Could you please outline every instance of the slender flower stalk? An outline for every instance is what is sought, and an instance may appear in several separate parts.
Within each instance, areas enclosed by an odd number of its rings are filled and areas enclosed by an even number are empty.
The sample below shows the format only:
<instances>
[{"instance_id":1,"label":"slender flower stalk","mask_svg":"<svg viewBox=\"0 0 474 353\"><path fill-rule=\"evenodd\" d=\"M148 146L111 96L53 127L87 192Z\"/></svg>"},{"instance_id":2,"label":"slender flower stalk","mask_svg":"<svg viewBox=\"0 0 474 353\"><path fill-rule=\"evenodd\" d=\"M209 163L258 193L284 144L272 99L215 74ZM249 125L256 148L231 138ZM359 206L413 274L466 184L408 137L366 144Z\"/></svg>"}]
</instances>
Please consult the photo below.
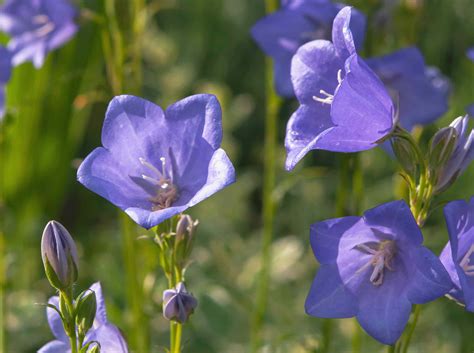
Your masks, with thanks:
<instances>
[{"instance_id":1,"label":"slender flower stalk","mask_svg":"<svg viewBox=\"0 0 474 353\"><path fill-rule=\"evenodd\" d=\"M257 352L262 342L263 323L268 300L268 296L271 266L271 247L274 229L275 204L272 196L275 185L276 171L277 127L278 113L281 101L274 89L273 81L274 77L272 63L271 59L267 57L265 61L265 83L266 109L265 122L264 155L263 198L263 229L261 255L261 271L259 275L257 294L257 298L251 328L251 352ZM266 14L276 11L278 7L278 0L265 0Z\"/></svg>"}]
</instances>

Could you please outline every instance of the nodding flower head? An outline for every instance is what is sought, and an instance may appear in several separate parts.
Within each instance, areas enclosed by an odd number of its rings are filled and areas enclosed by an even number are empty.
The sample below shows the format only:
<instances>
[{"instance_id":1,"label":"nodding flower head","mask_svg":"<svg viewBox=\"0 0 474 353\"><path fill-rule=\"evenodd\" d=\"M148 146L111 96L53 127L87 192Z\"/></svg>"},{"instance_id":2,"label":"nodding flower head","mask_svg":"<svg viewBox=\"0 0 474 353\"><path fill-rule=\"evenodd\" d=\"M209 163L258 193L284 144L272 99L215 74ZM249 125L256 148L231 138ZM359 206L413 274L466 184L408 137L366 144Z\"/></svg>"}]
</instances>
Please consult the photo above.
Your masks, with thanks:
<instances>
[{"instance_id":1,"label":"nodding flower head","mask_svg":"<svg viewBox=\"0 0 474 353\"><path fill-rule=\"evenodd\" d=\"M97 148L84 160L78 171L78 180L85 186L108 200L123 210L136 222L145 228L150 228L196 204L235 181L235 171L227 155L220 147L222 138L221 109L216 97L212 95L202 94L186 98L170 106L164 111L158 106L141 98L132 96L117 96L110 102L106 115L102 132L102 147Z\"/></svg>"},{"instance_id":2,"label":"nodding flower head","mask_svg":"<svg viewBox=\"0 0 474 353\"><path fill-rule=\"evenodd\" d=\"M465 306L468 311L474 312L474 197L468 202L461 200L452 201L443 208L449 235L449 241L441 253L440 258L448 272L453 283L453 287L448 296Z\"/></svg>"},{"instance_id":3,"label":"nodding flower head","mask_svg":"<svg viewBox=\"0 0 474 353\"><path fill-rule=\"evenodd\" d=\"M15 66L27 61L32 61L35 67L38 68L42 66L48 52L61 46L71 39L77 31L77 26L74 21L77 14L76 9L66 0L7 0L4 5L0 8L0 30L6 33L11 37L8 43L8 48L13 55L12 61Z\"/></svg>"},{"instance_id":4,"label":"nodding flower head","mask_svg":"<svg viewBox=\"0 0 474 353\"><path fill-rule=\"evenodd\" d=\"M412 304L422 304L444 295L451 289L452 284L448 274L439 260L434 254L422 245L423 237L407 204L403 201L396 201L381 205L365 212L363 217L344 217L316 223L311 226L311 243L315 257L321 264L306 300L305 308L309 315L326 318L346 318L355 316L363 328L374 338L385 344L394 344L402 333L410 315Z\"/></svg>"}]
</instances>

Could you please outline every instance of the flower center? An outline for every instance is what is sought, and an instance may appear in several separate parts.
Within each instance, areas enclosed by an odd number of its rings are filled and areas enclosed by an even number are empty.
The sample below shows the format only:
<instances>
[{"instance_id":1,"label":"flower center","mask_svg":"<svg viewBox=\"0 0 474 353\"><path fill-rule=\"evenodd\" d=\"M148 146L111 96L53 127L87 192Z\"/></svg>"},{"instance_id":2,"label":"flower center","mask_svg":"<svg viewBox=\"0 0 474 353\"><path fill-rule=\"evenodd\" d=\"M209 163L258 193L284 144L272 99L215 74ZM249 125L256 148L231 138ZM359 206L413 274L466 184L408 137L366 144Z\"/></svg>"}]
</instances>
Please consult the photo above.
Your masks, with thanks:
<instances>
[{"instance_id":1,"label":"flower center","mask_svg":"<svg viewBox=\"0 0 474 353\"><path fill-rule=\"evenodd\" d=\"M39 26L35 29L34 33L35 33L37 37L43 37L47 35L53 31L55 29L55 25L48 16L44 14L42 14L34 16L32 20L33 24Z\"/></svg>"},{"instance_id":2,"label":"flower center","mask_svg":"<svg viewBox=\"0 0 474 353\"><path fill-rule=\"evenodd\" d=\"M472 244L468 251L466 253L463 258L459 264L461 268L462 268L466 275L470 276L474 276L474 265L471 264L471 256L474 252L474 244Z\"/></svg>"},{"instance_id":3,"label":"flower center","mask_svg":"<svg viewBox=\"0 0 474 353\"><path fill-rule=\"evenodd\" d=\"M370 261L359 269L356 273L359 273L367 269L368 267L373 266L373 270L370 277L370 281L374 286L379 286L383 283L384 273L384 269L386 268L391 271L394 271L392 264L394 258L396 254L396 243L392 240L385 240L380 242L376 248L365 244L360 244L356 246L356 250L357 249L368 254L372 255Z\"/></svg>"},{"instance_id":4,"label":"flower center","mask_svg":"<svg viewBox=\"0 0 474 353\"><path fill-rule=\"evenodd\" d=\"M156 187L156 196L150 198L150 202L152 202L152 211L162 210L171 206L173 202L177 200L179 194L177 186L173 184L172 177L168 177L166 170L166 160L163 156L160 159L162 166L162 170L161 172L155 167L143 158L139 158L140 163L151 171L153 172L154 176L142 175L142 178L150 183Z\"/></svg>"},{"instance_id":5,"label":"flower center","mask_svg":"<svg viewBox=\"0 0 474 353\"><path fill-rule=\"evenodd\" d=\"M334 94L331 94L322 89L318 92L323 96L313 96L313 100L314 100L323 104L332 104L332 103L334 99ZM339 86L342 82L342 70L338 70L337 74L337 78L338 84Z\"/></svg>"}]
</instances>

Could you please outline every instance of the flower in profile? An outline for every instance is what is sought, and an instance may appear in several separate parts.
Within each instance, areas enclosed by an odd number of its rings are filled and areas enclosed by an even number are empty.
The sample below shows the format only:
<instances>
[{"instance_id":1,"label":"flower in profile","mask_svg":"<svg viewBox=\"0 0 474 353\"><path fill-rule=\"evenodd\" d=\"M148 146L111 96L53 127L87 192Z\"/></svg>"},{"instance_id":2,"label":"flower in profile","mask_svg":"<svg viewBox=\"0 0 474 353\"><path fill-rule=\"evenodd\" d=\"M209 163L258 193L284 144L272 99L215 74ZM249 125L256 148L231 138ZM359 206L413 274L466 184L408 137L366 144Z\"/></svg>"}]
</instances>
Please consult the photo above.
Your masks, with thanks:
<instances>
[{"instance_id":1,"label":"flower in profile","mask_svg":"<svg viewBox=\"0 0 474 353\"><path fill-rule=\"evenodd\" d=\"M77 173L79 182L123 210L136 222L143 227L148 229L200 202L235 181L235 170L227 155L220 147L222 136L221 108L215 95L201 94L186 98L170 106L164 111L157 105L138 97L124 95L116 97L110 102L102 130L102 147L96 148L82 163Z\"/></svg>"},{"instance_id":2,"label":"flower in profile","mask_svg":"<svg viewBox=\"0 0 474 353\"><path fill-rule=\"evenodd\" d=\"M188 293L183 282L177 284L176 288L168 289L163 292L163 316L168 320L173 320L178 322L182 324L186 322L191 314L193 313L198 304L196 298L192 294Z\"/></svg>"},{"instance_id":3,"label":"flower in profile","mask_svg":"<svg viewBox=\"0 0 474 353\"><path fill-rule=\"evenodd\" d=\"M356 48L350 28L352 8L346 6L338 14L334 20L332 35L333 42L322 40L313 41L301 46L293 58L291 71L293 84L300 106L290 119L287 125L285 144L287 151L286 169L290 170L311 150L320 149L338 152L355 152L374 148L391 133L395 125L395 110L391 97L378 77L356 53Z\"/></svg>"},{"instance_id":4,"label":"flower in profile","mask_svg":"<svg viewBox=\"0 0 474 353\"><path fill-rule=\"evenodd\" d=\"M281 9L259 20L253 27L251 32L254 39L265 54L273 58L274 65L275 86L277 93L281 96L290 98L294 96L293 87L290 76L291 59L301 45L310 41L318 39L329 39L331 35L332 22L343 5L334 3L329 0L287 0L282 2ZM353 10L353 18L351 25L357 45L361 46L365 33L365 16L356 10Z\"/></svg>"},{"instance_id":5,"label":"flower in profile","mask_svg":"<svg viewBox=\"0 0 474 353\"><path fill-rule=\"evenodd\" d=\"M78 273L78 259L76 246L71 236L65 227L56 221L49 221L43 232L41 243L41 252L46 274L52 286L58 289L65 289L71 287L77 279Z\"/></svg>"},{"instance_id":6,"label":"flower in profile","mask_svg":"<svg viewBox=\"0 0 474 353\"><path fill-rule=\"evenodd\" d=\"M446 294L453 287L450 278L439 259L429 250L422 245L423 237L407 204L403 201L394 201L366 211L362 217L344 217L316 223L311 226L311 244L315 256L321 265L312 285L305 304L306 311L309 315L325 318L347 318L355 316L360 324L372 337L385 344L394 344L402 333L410 315L412 304L423 304Z\"/></svg>"},{"instance_id":7,"label":"flower in profile","mask_svg":"<svg viewBox=\"0 0 474 353\"><path fill-rule=\"evenodd\" d=\"M107 320L105 304L100 283L96 282L89 289L95 293L97 306L96 313L93 325L85 337L84 344L95 341L99 342L101 348L100 353L128 353L127 345L121 333L118 328ZM60 316L53 308L47 307L47 314L49 325L56 339L48 343L38 350L38 353L71 353L69 339L64 330ZM59 297L55 296L49 299L48 304L59 307Z\"/></svg>"},{"instance_id":8,"label":"flower in profile","mask_svg":"<svg viewBox=\"0 0 474 353\"><path fill-rule=\"evenodd\" d=\"M469 165L474 158L474 130L471 130L468 134L468 126L471 119L468 115L455 119L450 125L450 127L454 128L453 131L456 136L456 142L452 152L449 158L440 168L437 172L438 176L435 188L435 193L441 193L449 187Z\"/></svg>"},{"instance_id":9,"label":"flower in profile","mask_svg":"<svg viewBox=\"0 0 474 353\"><path fill-rule=\"evenodd\" d=\"M433 122L447 111L448 107L448 99L450 91L450 84L448 79L442 75L438 69L434 67L427 67L424 62L424 59L420 51L415 47L409 47L397 51L388 55L368 59L367 63L383 82L389 92L392 96L393 101L398 103L399 124L404 128L410 131L416 125L425 125Z\"/></svg>"},{"instance_id":10,"label":"flower in profile","mask_svg":"<svg viewBox=\"0 0 474 353\"><path fill-rule=\"evenodd\" d=\"M466 54L469 59L474 62L474 47L472 47L467 50ZM466 110L469 115L474 117L474 104L472 104L468 106Z\"/></svg>"},{"instance_id":11,"label":"flower in profile","mask_svg":"<svg viewBox=\"0 0 474 353\"><path fill-rule=\"evenodd\" d=\"M474 197L468 203L463 200L458 200L450 202L444 209L444 213L450 240L440 255L440 259L447 270L455 287L447 295L466 306L466 310L474 312Z\"/></svg>"},{"instance_id":12,"label":"flower in profile","mask_svg":"<svg viewBox=\"0 0 474 353\"><path fill-rule=\"evenodd\" d=\"M13 53L12 64L15 66L27 61L32 61L37 69L43 65L47 53L63 45L73 37L77 30L77 25L73 22L77 14L75 8L70 4L68 0L7 0L4 5L0 8L0 30L7 33L10 37L8 48Z\"/></svg>"},{"instance_id":13,"label":"flower in profile","mask_svg":"<svg viewBox=\"0 0 474 353\"><path fill-rule=\"evenodd\" d=\"M0 46L0 121L2 120L5 110L5 87L10 78L11 74L11 55L9 51L4 47Z\"/></svg>"}]
</instances>

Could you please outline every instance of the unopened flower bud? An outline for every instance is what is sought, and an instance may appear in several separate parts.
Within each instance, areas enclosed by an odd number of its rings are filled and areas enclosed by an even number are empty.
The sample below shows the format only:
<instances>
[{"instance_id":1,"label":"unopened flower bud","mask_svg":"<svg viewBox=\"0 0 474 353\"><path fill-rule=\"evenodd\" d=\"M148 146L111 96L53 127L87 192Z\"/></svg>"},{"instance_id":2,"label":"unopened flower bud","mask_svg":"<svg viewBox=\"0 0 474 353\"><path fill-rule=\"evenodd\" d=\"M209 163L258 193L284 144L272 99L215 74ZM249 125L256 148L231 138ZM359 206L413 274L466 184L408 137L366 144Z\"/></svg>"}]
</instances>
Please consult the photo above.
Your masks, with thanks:
<instances>
[{"instance_id":1,"label":"unopened flower bud","mask_svg":"<svg viewBox=\"0 0 474 353\"><path fill-rule=\"evenodd\" d=\"M449 159L453 153L457 143L458 135L457 130L453 127L449 126L441 129L435 134L431 140L429 154L429 165L431 170L435 171L444 165Z\"/></svg>"},{"instance_id":2,"label":"unopened flower bud","mask_svg":"<svg viewBox=\"0 0 474 353\"><path fill-rule=\"evenodd\" d=\"M198 225L198 221L194 221L189 215L184 214L180 216L176 228L175 242L176 260L183 265L185 264L189 257L191 253L193 244L195 231Z\"/></svg>"},{"instance_id":3,"label":"unopened flower bud","mask_svg":"<svg viewBox=\"0 0 474 353\"><path fill-rule=\"evenodd\" d=\"M43 232L41 244L41 252L46 274L48 279L52 286L60 290L68 288L77 280L78 274L78 259L76 246L71 236L64 226L55 221L50 221L46 226Z\"/></svg>"},{"instance_id":4,"label":"unopened flower bud","mask_svg":"<svg viewBox=\"0 0 474 353\"><path fill-rule=\"evenodd\" d=\"M418 168L418 160L415 152L409 141L403 138L397 137L392 137L391 141L392 143L392 148L395 155L403 170L411 177L415 179Z\"/></svg>"},{"instance_id":5,"label":"unopened flower bud","mask_svg":"<svg viewBox=\"0 0 474 353\"><path fill-rule=\"evenodd\" d=\"M171 320L176 321L180 323L185 323L189 317L194 311L197 306L197 299L191 294L187 292L184 283L180 282L175 288L166 290L163 293L163 315L167 320Z\"/></svg>"},{"instance_id":6,"label":"unopened flower bud","mask_svg":"<svg viewBox=\"0 0 474 353\"><path fill-rule=\"evenodd\" d=\"M97 305L96 296L94 292L89 290L84 294L81 295L77 302L76 307L76 326L80 334L84 336L87 332L93 325L94 320L96 315Z\"/></svg>"},{"instance_id":7,"label":"unopened flower bud","mask_svg":"<svg viewBox=\"0 0 474 353\"><path fill-rule=\"evenodd\" d=\"M439 194L448 188L468 166L474 158L474 130L468 131L468 127L470 119L468 115L463 117L459 117L450 124L450 128L455 129L457 137L451 153L447 161L436 171L437 175L437 182L435 188L435 193Z\"/></svg>"}]
</instances>

